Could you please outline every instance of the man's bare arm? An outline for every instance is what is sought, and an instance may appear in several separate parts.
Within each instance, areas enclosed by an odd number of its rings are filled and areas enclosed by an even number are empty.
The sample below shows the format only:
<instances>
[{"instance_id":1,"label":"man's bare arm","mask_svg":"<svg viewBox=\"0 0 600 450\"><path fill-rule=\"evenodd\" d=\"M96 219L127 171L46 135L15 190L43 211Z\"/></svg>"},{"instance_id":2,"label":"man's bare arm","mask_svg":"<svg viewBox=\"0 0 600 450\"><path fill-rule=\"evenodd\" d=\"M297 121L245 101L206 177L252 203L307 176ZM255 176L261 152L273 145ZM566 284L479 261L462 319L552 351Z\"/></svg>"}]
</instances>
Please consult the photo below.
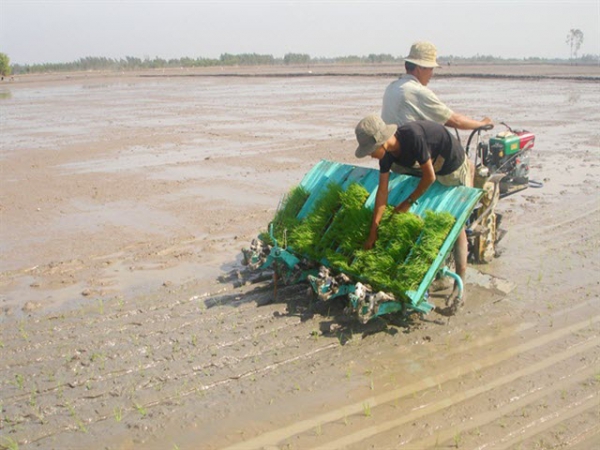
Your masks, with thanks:
<instances>
[{"instance_id":1,"label":"man's bare arm","mask_svg":"<svg viewBox=\"0 0 600 450\"><path fill-rule=\"evenodd\" d=\"M473 119L458 113L454 112L453 113L445 124L446 126L463 130L470 130L478 128L488 124L493 123L489 117L484 117L481 121Z\"/></svg>"}]
</instances>

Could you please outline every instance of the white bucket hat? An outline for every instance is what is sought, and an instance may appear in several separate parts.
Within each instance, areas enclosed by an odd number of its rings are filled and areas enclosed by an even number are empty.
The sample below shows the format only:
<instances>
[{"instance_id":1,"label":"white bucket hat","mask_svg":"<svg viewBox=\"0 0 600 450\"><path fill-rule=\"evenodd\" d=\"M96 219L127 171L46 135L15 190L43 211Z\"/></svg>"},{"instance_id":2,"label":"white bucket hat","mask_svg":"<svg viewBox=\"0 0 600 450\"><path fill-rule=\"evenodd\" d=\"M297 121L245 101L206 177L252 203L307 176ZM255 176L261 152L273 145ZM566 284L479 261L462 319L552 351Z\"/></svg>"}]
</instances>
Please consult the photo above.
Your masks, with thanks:
<instances>
[{"instance_id":1,"label":"white bucket hat","mask_svg":"<svg viewBox=\"0 0 600 450\"><path fill-rule=\"evenodd\" d=\"M436 60L437 54L437 50L435 46L428 42L416 42L411 46L410 53L404 60L405 62L409 62L421 67L428 68L440 68Z\"/></svg>"}]
</instances>

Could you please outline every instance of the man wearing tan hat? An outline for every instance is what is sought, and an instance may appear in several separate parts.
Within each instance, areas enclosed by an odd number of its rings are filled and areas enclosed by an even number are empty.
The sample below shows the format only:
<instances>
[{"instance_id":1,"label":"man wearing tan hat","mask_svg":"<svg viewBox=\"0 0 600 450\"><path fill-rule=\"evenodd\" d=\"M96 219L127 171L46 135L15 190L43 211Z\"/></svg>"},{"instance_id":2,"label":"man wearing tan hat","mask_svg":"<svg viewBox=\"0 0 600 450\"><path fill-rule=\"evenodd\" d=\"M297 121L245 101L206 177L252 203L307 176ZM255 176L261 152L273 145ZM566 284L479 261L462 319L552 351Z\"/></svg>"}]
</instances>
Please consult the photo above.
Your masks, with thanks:
<instances>
[{"instance_id":1,"label":"man wearing tan hat","mask_svg":"<svg viewBox=\"0 0 600 450\"><path fill-rule=\"evenodd\" d=\"M411 47L409 56L405 58L405 64L406 74L388 86L383 97L382 118L387 124L395 124L399 126L412 121L421 120L430 120L446 126L464 130L474 129L492 123L491 119L486 117L480 121L468 117L453 111L444 104L438 98L427 86L433 74L433 69L440 67L436 62L437 52L436 47L428 42L416 42Z\"/></svg>"}]
</instances>

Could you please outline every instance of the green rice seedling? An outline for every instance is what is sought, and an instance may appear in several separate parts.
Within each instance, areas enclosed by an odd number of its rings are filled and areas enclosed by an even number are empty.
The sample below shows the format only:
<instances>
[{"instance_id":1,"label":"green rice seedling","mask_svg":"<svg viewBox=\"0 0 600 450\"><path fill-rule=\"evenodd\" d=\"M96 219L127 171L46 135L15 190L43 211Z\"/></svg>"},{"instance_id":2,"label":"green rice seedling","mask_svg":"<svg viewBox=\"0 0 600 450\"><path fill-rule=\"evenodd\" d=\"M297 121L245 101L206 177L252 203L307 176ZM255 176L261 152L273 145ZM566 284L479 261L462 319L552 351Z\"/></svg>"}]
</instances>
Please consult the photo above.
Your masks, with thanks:
<instances>
[{"instance_id":1,"label":"green rice seedling","mask_svg":"<svg viewBox=\"0 0 600 450\"><path fill-rule=\"evenodd\" d=\"M371 417L371 408L369 403L363 403L363 412L366 418L367 417Z\"/></svg>"},{"instance_id":2,"label":"green rice seedling","mask_svg":"<svg viewBox=\"0 0 600 450\"><path fill-rule=\"evenodd\" d=\"M292 248L301 255L305 255L317 261L322 258L322 248L320 242L325 230L328 228L333 218L341 206L341 197L342 189L340 185L336 183L329 183L324 191L318 198L311 212L289 235L289 243Z\"/></svg>"},{"instance_id":3,"label":"green rice seedling","mask_svg":"<svg viewBox=\"0 0 600 450\"><path fill-rule=\"evenodd\" d=\"M352 269L357 271L364 279L369 280L370 284L379 289L383 288L390 285L392 281L391 276L396 264L392 257L375 249L376 250L362 251L357 252L357 257Z\"/></svg>"},{"instance_id":4,"label":"green rice seedling","mask_svg":"<svg viewBox=\"0 0 600 450\"><path fill-rule=\"evenodd\" d=\"M123 417L123 411L122 407L115 407L113 410L113 415L117 423L121 422L121 421Z\"/></svg>"},{"instance_id":5,"label":"green rice seedling","mask_svg":"<svg viewBox=\"0 0 600 450\"><path fill-rule=\"evenodd\" d=\"M402 272L398 273L402 263L410 252L424 225L423 219L411 213L401 214L393 214L393 207L388 207L384 213L378 232L378 239L373 249L368 251L360 250L356 253L356 258L352 266L353 271L359 273L376 288L391 291L402 298L406 289L399 283L406 278L406 274Z\"/></svg>"},{"instance_id":6,"label":"green rice seedling","mask_svg":"<svg viewBox=\"0 0 600 450\"><path fill-rule=\"evenodd\" d=\"M9 437L4 436L0 436L0 437L2 441L2 447L7 449L8 450L18 450L19 446L17 441Z\"/></svg>"},{"instance_id":7,"label":"green rice seedling","mask_svg":"<svg viewBox=\"0 0 600 450\"><path fill-rule=\"evenodd\" d=\"M448 212L437 213L432 211L426 211L422 233L404 263L399 267L396 275L396 279L401 279L396 288L404 291L416 289L422 280L431 265L439 253L439 250L455 222L455 218Z\"/></svg>"},{"instance_id":8,"label":"green rice seedling","mask_svg":"<svg viewBox=\"0 0 600 450\"><path fill-rule=\"evenodd\" d=\"M15 377L15 385L21 390L25 389L24 388L24 376L21 374L16 374Z\"/></svg>"},{"instance_id":9,"label":"green rice seedling","mask_svg":"<svg viewBox=\"0 0 600 450\"><path fill-rule=\"evenodd\" d=\"M340 196L341 209L334 217L330 226L326 231L321 241L321 246L324 250L324 256L334 267L344 271L348 271L354 252L361 248L368 235L372 212L364 204L369 194L365 188L357 183L353 183Z\"/></svg>"},{"instance_id":10,"label":"green rice seedling","mask_svg":"<svg viewBox=\"0 0 600 450\"><path fill-rule=\"evenodd\" d=\"M75 417L76 424L79 430L80 431L84 433L88 433L88 429L87 428L81 419L77 417Z\"/></svg>"},{"instance_id":11,"label":"green rice seedling","mask_svg":"<svg viewBox=\"0 0 600 450\"><path fill-rule=\"evenodd\" d=\"M297 216L304 205L310 194L307 190L300 186L296 186L283 199L280 204L273 220L273 233L279 244L283 242L285 232L289 233L299 225L300 221ZM258 237L264 242L270 245L274 245L268 232L264 232Z\"/></svg>"},{"instance_id":12,"label":"green rice seedling","mask_svg":"<svg viewBox=\"0 0 600 450\"><path fill-rule=\"evenodd\" d=\"M66 406L70 413L71 417L75 417L76 416L76 412L74 408L71 404L70 402L66 402Z\"/></svg>"},{"instance_id":13,"label":"green rice seedling","mask_svg":"<svg viewBox=\"0 0 600 450\"><path fill-rule=\"evenodd\" d=\"M406 298L406 291L416 290L435 259L455 222L455 218L448 212L438 213L426 211L424 219L412 213L394 214L391 205L386 208L378 229L378 238L373 249L365 251L362 247L368 235L372 218L372 210L364 206L369 195L368 191L358 183L353 183L344 191L340 185L332 182L327 185L318 196L311 211L301 221L296 218L310 194L301 187L294 188L283 200L273 221L275 238L281 241L287 229L287 245L299 256L303 256L317 262L325 262L332 269L343 272L369 284L375 289L390 292L400 298Z\"/></svg>"},{"instance_id":14,"label":"green rice seedling","mask_svg":"<svg viewBox=\"0 0 600 450\"><path fill-rule=\"evenodd\" d=\"M422 218L412 213L398 214L393 213L393 208L388 206L381 221L378 231L378 246L392 254L397 261L405 258L416 241L424 226L424 222Z\"/></svg>"},{"instance_id":15,"label":"green rice seedling","mask_svg":"<svg viewBox=\"0 0 600 450\"><path fill-rule=\"evenodd\" d=\"M28 403L29 403L30 406L35 408L37 405L37 388L36 390L35 388L31 390Z\"/></svg>"},{"instance_id":16,"label":"green rice seedling","mask_svg":"<svg viewBox=\"0 0 600 450\"><path fill-rule=\"evenodd\" d=\"M460 432L457 432L454 436L454 443L456 448L459 448L460 444L462 440L462 437Z\"/></svg>"},{"instance_id":17,"label":"green rice seedling","mask_svg":"<svg viewBox=\"0 0 600 450\"><path fill-rule=\"evenodd\" d=\"M25 323L22 319L22 321L20 321L18 326L19 332L19 333L24 340L28 342L29 338L27 331L25 329Z\"/></svg>"},{"instance_id":18,"label":"green rice seedling","mask_svg":"<svg viewBox=\"0 0 600 450\"><path fill-rule=\"evenodd\" d=\"M147 413L147 409L142 405L137 403L134 403L134 405L136 409L140 414L143 417L145 417Z\"/></svg>"}]
</instances>

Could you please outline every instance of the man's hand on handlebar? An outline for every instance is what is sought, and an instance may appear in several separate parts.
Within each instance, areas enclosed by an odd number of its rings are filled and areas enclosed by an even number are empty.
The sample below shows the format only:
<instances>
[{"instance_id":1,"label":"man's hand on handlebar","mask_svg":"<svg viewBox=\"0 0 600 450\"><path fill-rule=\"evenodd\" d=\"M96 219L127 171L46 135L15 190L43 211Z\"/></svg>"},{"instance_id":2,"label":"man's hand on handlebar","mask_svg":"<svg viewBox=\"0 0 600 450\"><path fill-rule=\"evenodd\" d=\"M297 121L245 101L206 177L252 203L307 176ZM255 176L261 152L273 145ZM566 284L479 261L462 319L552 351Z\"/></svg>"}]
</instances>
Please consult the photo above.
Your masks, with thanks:
<instances>
[{"instance_id":1,"label":"man's hand on handlebar","mask_svg":"<svg viewBox=\"0 0 600 450\"><path fill-rule=\"evenodd\" d=\"M494 125L492 121L489 117L484 117L481 121L484 125L478 128L481 128L485 130L489 130L493 128Z\"/></svg>"}]
</instances>

